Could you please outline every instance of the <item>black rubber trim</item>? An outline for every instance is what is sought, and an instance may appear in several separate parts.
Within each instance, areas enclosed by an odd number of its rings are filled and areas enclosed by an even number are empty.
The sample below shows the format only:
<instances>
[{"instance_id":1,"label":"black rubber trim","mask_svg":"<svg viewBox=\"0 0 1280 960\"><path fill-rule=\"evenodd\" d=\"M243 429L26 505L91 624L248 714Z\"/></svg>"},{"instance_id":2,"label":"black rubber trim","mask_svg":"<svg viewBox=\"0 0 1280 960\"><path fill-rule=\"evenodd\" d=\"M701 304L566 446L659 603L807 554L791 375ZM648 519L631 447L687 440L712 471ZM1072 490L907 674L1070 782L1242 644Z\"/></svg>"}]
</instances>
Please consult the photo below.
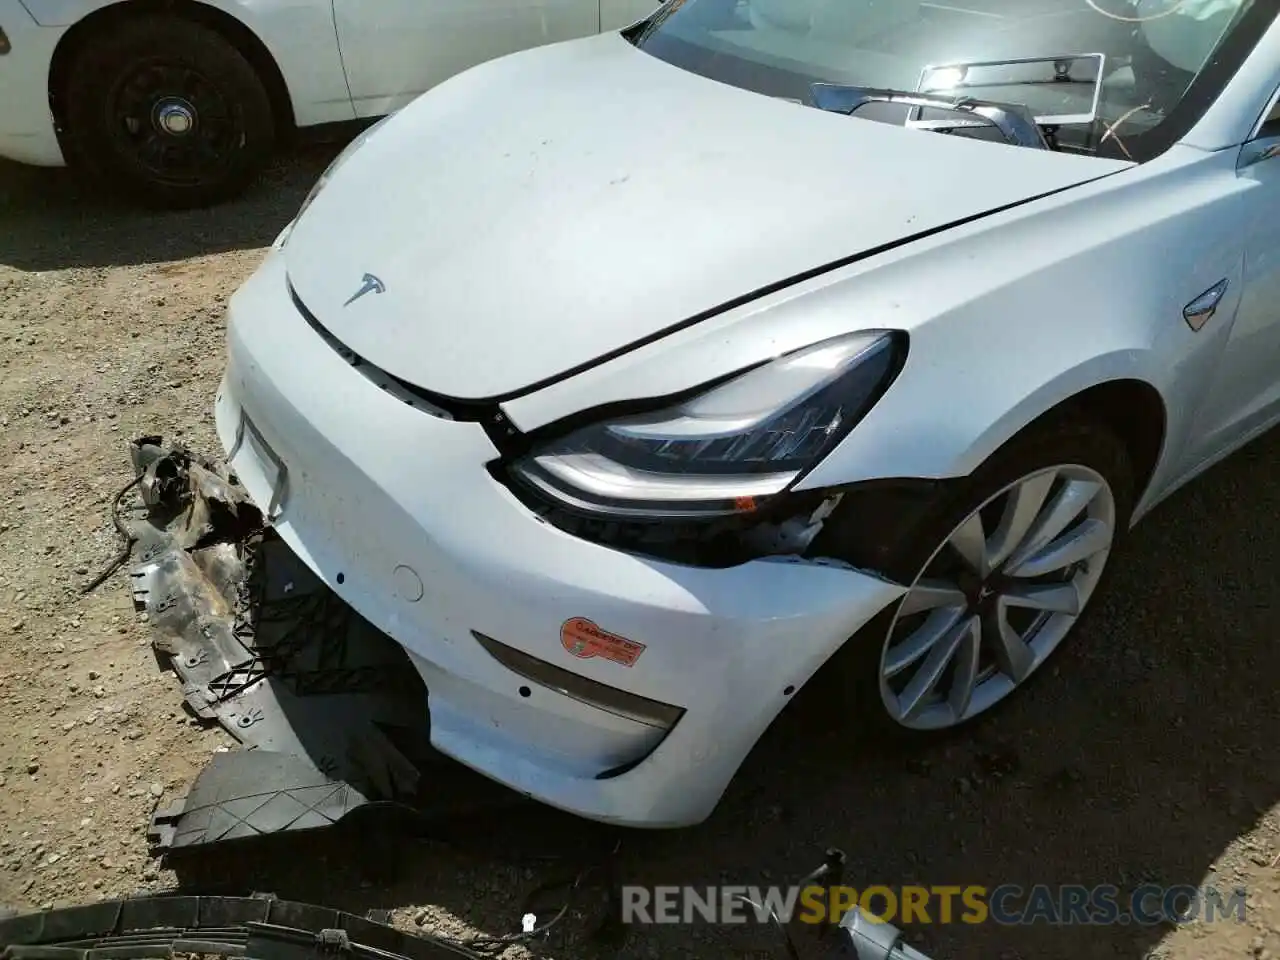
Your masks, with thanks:
<instances>
[{"instance_id":1,"label":"black rubber trim","mask_svg":"<svg viewBox=\"0 0 1280 960\"><path fill-rule=\"evenodd\" d=\"M683 708L645 697L601 683L529 655L473 629L472 635L490 656L517 675L599 710L658 729L669 731L686 712Z\"/></svg>"},{"instance_id":2,"label":"black rubber trim","mask_svg":"<svg viewBox=\"0 0 1280 960\"><path fill-rule=\"evenodd\" d=\"M585 362L511 392L483 398L463 399L433 392L396 378L399 383L425 400L449 412L455 419L486 423L494 419L495 406L530 395L612 361L721 314L804 282L910 244L1107 178L1121 171L1115 171L1006 204L925 230L852 254L763 286L593 358ZM290 284L290 292L294 302L309 324L330 341L337 341L300 299ZM511 427L508 436L517 432Z\"/></svg>"},{"instance_id":3,"label":"black rubber trim","mask_svg":"<svg viewBox=\"0 0 1280 960\"><path fill-rule=\"evenodd\" d=\"M290 281L287 287L293 304L303 318L331 349L336 352L355 369L365 367L375 370L409 393L447 413L453 419L466 422L484 422L492 419L497 412L495 404L484 401L461 400L432 392L397 377L354 351L328 330L302 300Z\"/></svg>"}]
</instances>

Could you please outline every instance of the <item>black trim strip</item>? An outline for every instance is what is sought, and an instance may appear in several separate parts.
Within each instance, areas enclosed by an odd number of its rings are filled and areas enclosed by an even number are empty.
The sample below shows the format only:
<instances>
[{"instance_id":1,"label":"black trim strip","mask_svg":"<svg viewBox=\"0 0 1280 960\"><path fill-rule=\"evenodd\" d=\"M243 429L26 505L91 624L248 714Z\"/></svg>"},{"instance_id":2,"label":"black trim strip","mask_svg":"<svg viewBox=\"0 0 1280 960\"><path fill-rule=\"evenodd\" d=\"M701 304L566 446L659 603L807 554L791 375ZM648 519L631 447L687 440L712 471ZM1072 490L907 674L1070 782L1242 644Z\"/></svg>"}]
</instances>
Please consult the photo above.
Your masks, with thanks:
<instances>
[{"instance_id":1,"label":"black trim strip","mask_svg":"<svg viewBox=\"0 0 1280 960\"><path fill-rule=\"evenodd\" d=\"M903 237L838 259L755 289L558 373L511 392L483 398L465 399L436 393L398 378L393 378L406 390L447 412L457 420L499 425L497 434L507 440L516 433L496 407L500 404L523 398L619 358L714 317L807 281L899 248L946 232L1107 178L1121 171L1112 172L1025 198ZM310 325L335 348L362 362L367 362L335 338L305 305L290 284L290 293L295 305Z\"/></svg>"},{"instance_id":2,"label":"black trim strip","mask_svg":"<svg viewBox=\"0 0 1280 960\"><path fill-rule=\"evenodd\" d=\"M1104 179L1122 171L1115 171L997 207L938 226L850 255L761 287L601 355L589 361L515 391L473 402L504 403L527 396L621 357L716 316L804 282L896 249L1025 205Z\"/></svg>"},{"instance_id":3,"label":"black trim strip","mask_svg":"<svg viewBox=\"0 0 1280 960\"><path fill-rule=\"evenodd\" d=\"M529 655L472 629L471 634L493 658L517 675L599 710L648 726L669 732L684 714L684 709L609 686Z\"/></svg>"},{"instance_id":4,"label":"black trim strip","mask_svg":"<svg viewBox=\"0 0 1280 960\"><path fill-rule=\"evenodd\" d=\"M293 304L303 318L324 341L332 349L345 361L383 389L390 383L426 404L426 411L437 416L441 414L458 421L471 422L484 421L499 413L492 404L485 405L480 402L463 401L428 391L393 375L352 350L329 331L303 302L290 282L288 288ZM410 400L405 400L412 406L417 406Z\"/></svg>"}]
</instances>

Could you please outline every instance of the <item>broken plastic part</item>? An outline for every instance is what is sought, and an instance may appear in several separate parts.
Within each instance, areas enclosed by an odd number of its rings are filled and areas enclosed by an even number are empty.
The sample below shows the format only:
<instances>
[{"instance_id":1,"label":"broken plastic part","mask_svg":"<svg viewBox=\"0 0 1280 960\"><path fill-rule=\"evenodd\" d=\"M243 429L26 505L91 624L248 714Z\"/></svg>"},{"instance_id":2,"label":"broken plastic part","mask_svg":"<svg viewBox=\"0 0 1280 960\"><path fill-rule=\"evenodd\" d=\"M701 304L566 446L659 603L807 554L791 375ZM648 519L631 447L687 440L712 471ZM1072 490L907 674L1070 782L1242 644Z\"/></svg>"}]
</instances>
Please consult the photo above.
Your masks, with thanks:
<instances>
[{"instance_id":1,"label":"broken plastic part","mask_svg":"<svg viewBox=\"0 0 1280 960\"><path fill-rule=\"evenodd\" d=\"M420 820L442 818L479 809L522 805L531 802L441 755L430 746L427 692L403 648L365 621L331 591L268 529L232 474L219 463L201 460L182 448L165 449L159 437L134 442L131 458L142 482L125 512L125 528L142 550L131 577L134 602L154 628L153 647L181 680L185 706L198 719L221 726L246 749L216 755L197 777L188 796L154 815L149 835L158 853L281 832L325 828L374 801Z\"/></svg>"},{"instance_id":2,"label":"broken plastic part","mask_svg":"<svg viewBox=\"0 0 1280 960\"><path fill-rule=\"evenodd\" d=\"M857 960L930 960L927 956L904 943L900 930L888 922L870 917L855 906L846 913L839 925L840 937L831 957L853 958Z\"/></svg>"},{"instance_id":3,"label":"broken plastic part","mask_svg":"<svg viewBox=\"0 0 1280 960\"><path fill-rule=\"evenodd\" d=\"M13 960L68 960L79 957L111 957L135 960L161 960L184 955L252 960L307 960L319 953L338 952L350 960L441 960L478 955L447 941L404 933L388 925L386 912L371 911L363 917L320 906L263 897L184 896L180 895L109 901L0 919L0 953Z\"/></svg>"},{"instance_id":4,"label":"broken plastic part","mask_svg":"<svg viewBox=\"0 0 1280 960\"><path fill-rule=\"evenodd\" d=\"M744 543L750 546L758 555L802 555L821 531L825 520L839 504L842 494L837 494L823 501L808 517L800 516L790 517L780 523L763 523L745 532L742 537Z\"/></svg>"}]
</instances>

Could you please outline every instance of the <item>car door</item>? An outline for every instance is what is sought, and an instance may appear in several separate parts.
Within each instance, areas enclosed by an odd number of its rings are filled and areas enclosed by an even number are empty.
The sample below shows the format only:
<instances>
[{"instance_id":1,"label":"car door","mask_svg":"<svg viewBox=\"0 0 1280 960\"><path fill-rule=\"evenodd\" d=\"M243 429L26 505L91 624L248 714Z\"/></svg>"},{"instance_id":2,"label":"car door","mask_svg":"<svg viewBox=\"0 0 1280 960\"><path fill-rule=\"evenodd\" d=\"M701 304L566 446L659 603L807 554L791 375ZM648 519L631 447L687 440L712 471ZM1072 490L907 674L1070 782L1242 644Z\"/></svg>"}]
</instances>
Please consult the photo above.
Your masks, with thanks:
<instances>
[{"instance_id":1,"label":"car door","mask_svg":"<svg viewBox=\"0 0 1280 960\"><path fill-rule=\"evenodd\" d=\"M600 0L334 0L334 15L346 75L358 117L376 117L398 109L423 92L462 70L487 60L533 46L590 35L600 31Z\"/></svg>"},{"instance_id":2,"label":"car door","mask_svg":"<svg viewBox=\"0 0 1280 960\"><path fill-rule=\"evenodd\" d=\"M1242 287L1238 309L1217 370L1198 413L1190 446L1194 461L1212 460L1260 432L1280 418L1280 102L1274 102L1254 137L1240 149L1236 173L1247 193L1245 219L1237 227L1243 250Z\"/></svg>"}]
</instances>

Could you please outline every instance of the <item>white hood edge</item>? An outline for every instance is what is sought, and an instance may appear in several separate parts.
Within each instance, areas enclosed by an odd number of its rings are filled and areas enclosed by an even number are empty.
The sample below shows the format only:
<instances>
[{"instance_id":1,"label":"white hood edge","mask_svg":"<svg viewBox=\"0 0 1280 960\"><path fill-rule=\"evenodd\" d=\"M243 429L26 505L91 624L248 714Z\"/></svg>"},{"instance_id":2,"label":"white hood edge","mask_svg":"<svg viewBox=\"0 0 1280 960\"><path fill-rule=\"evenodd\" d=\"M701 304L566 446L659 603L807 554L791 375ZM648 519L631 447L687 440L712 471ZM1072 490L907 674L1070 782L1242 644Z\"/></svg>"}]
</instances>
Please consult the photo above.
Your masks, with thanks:
<instances>
[{"instance_id":1,"label":"white hood edge","mask_svg":"<svg viewBox=\"0 0 1280 960\"><path fill-rule=\"evenodd\" d=\"M421 97L382 128L349 160L295 226L285 251L291 285L318 322L348 348L395 376L435 394L470 401L524 393L750 295L829 265L1126 168L1131 164L936 135L822 112L714 82L659 61L613 34L531 50L476 67ZM386 291L350 302L368 272L381 279Z\"/></svg>"}]
</instances>

